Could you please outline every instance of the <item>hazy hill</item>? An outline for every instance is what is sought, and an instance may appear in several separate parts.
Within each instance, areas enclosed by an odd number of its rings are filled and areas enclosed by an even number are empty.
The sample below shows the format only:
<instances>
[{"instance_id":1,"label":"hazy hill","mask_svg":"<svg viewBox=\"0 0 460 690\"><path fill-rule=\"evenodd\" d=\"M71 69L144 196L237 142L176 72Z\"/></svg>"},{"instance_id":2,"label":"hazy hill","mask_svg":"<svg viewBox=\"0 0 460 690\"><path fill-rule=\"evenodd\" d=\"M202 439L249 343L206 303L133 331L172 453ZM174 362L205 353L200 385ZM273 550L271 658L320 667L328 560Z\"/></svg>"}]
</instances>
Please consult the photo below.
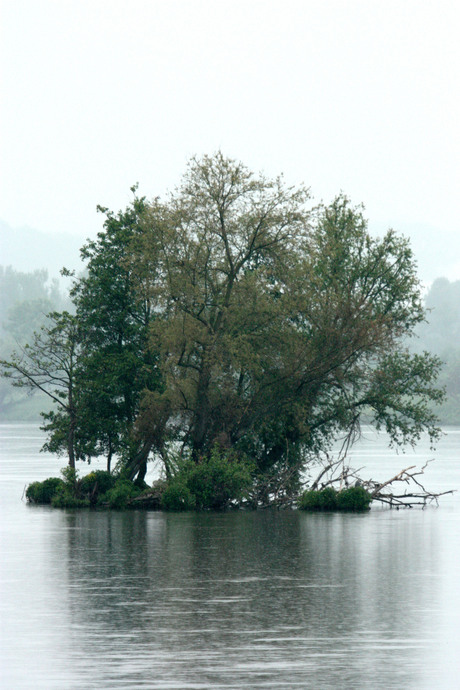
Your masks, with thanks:
<instances>
[{"instance_id":1,"label":"hazy hill","mask_svg":"<svg viewBox=\"0 0 460 690\"><path fill-rule=\"evenodd\" d=\"M59 271L63 266L79 271L83 268L79 258L79 250L86 239L82 236L46 233L26 227L20 228L12 228L5 222L0 220L0 264L4 266L10 266L19 271L28 272L44 268L48 271L50 278L59 277Z\"/></svg>"},{"instance_id":2,"label":"hazy hill","mask_svg":"<svg viewBox=\"0 0 460 690\"><path fill-rule=\"evenodd\" d=\"M59 276L60 269L64 266L70 269L82 270L82 265L79 259L79 250L86 240L86 234L78 235L47 233L26 227L13 228L0 219L0 265L10 266L19 271L29 272L38 269L47 268L50 278ZM396 229L398 233L411 238L411 244L419 269L419 276L424 284L429 285L438 277L443 275L454 281L460 277L460 233L455 233L443 242L433 226L418 224ZM387 227L377 223L372 225L371 229L374 234L381 236L389 229Z\"/></svg>"}]
</instances>

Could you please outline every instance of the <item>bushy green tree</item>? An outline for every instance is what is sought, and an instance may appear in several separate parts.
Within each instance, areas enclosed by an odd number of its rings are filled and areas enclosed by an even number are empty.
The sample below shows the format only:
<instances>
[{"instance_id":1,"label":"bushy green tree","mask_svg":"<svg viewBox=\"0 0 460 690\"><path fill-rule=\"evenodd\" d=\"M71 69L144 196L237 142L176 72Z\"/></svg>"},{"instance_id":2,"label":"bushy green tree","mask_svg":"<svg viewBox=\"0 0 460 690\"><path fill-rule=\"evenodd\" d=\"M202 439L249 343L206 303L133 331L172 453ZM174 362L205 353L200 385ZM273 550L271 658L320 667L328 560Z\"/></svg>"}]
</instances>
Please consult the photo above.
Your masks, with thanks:
<instances>
[{"instance_id":1,"label":"bushy green tree","mask_svg":"<svg viewBox=\"0 0 460 690\"><path fill-rule=\"evenodd\" d=\"M64 481L60 478L52 477L40 482L34 482L27 487L26 494L26 498L30 503L43 504L50 504L56 494L64 489Z\"/></svg>"},{"instance_id":2,"label":"bushy green tree","mask_svg":"<svg viewBox=\"0 0 460 690\"><path fill-rule=\"evenodd\" d=\"M158 373L155 366L155 357L148 348L147 338L149 325L153 317L153 306L149 297L145 298L134 287L129 259L133 242L141 231L139 219L145 208L145 199L135 197L131 205L123 212L115 214L103 208L98 208L105 216L104 227L95 240L87 243L81 251L82 259L86 261L86 274L76 282L71 293L75 305L77 319L85 339L79 370L79 385L81 400L78 431L86 457L105 454L109 470L113 455L122 456L127 476L131 479L138 478L141 482L145 475L150 445L133 432L139 410L141 391L158 388Z\"/></svg>"},{"instance_id":3,"label":"bushy green tree","mask_svg":"<svg viewBox=\"0 0 460 690\"><path fill-rule=\"evenodd\" d=\"M218 155L192 161L181 188L164 204L154 200L143 212L143 233L139 236L132 260L142 291L148 290L159 311L151 329L151 346L158 354L164 389L144 397L138 428L140 432L180 446L196 460L209 453L216 442L254 459L262 473L293 466L299 470L320 450L328 449L336 437L358 427L363 416L386 429L395 444L415 443L424 430L435 440L439 432L430 406L443 398L435 383L440 361L428 354L410 355L406 349L407 338L425 317L415 263L407 240L390 231L381 239L371 237L361 208L355 208L341 195L328 206L310 210L308 190L286 188L281 179L273 181L252 175L244 166ZM145 283L145 265L154 266L155 281Z\"/></svg>"}]
</instances>

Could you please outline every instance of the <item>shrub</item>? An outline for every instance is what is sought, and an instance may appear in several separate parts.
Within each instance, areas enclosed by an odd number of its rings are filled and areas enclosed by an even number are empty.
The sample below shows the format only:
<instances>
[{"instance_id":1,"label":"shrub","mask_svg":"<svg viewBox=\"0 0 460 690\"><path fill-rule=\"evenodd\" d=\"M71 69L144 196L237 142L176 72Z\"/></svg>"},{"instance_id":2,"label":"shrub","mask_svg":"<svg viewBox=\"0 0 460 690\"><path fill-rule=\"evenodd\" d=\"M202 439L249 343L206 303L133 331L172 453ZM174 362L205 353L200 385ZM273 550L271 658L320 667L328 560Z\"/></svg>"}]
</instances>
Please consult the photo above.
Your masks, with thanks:
<instances>
[{"instance_id":1,"label":"shrub","mask_svg":"<svg viewBox=\"0 0 460 690\"><path fill-rule=\"evenodd\" d=\"M29 485L26 491L26 497L29 502L40 504L50 504L53 498L58 492L59 490L64 488L64 483L62 479L56 477L52 477L40 482L35 482Z\"/></svg>"},{"instance_id":2,"label":"shrub","mask_svg":"<svg viewBox=\"0 0 460 690\"><path fill-rule=\"evenodd\" d=\"M321 490L309 490L304 492L300 498L298 504L300 509L311 511L332 511L337 509L337 492L331 487L327 487Z\"/></svg>"},{"instance_id":3,"label":"shrub","mask_svg":"<svg viewBox=\"0 0 460 690\"><path fill-rule=\"evenodd\" d=\"M112 488L105 493L100 495L98 501L99 504L109 508L122 509L127 507L130 500L141 493L141 489L132 482L125 479L120 479L115 482Z\"/></svg>"},{"instance_id":4,"label":"shrub","mask_svg":"<svg viewBox=\"0 0 460 690\"><path fill-rule=\"evenodd\" d=\"M193 510L196 504L195 497L191 492L183 478L178 477L170 480L162 493L161 500L161 509L169 511L180 511Z\"/></svg>"},{"instance_id":5,"label":"shrub","mask_svg":"<svg viewBox=\"0 0 460 690\"><path fill-rule=\"evenodd\" d=\"M187 484L190 490L194 494L196 502L196 508L200 510L221 510L226 508L233 502L239 502L252 483L251 471L248 466L239 460L230 458L215 447L209 457L190 467Z\"/></svg>"},{"instance_id":6,"label":"shrub","mask_svg":"<svg viewBox=\"0 0 460 690\"><path fill-rule=\"evenodd\" d=\"M77 508L88 507L97 503L101 506L118 509L125 508L130 500L141 493L141 489L132 482L124 479L117 479L107 471L98 470L90 473L79 480L77 471L70 467L66 467L61 470L62 478L50 478L42 482L34 482L27 488L26 495L28 501L32 503L49 504L57 508Z\"/></svg>"},{"instance_id":7,"label":"shrub","mask_svg":"<svg viewBox=\"0 0 460 690\"><path fill-rule=\"evenodd\" d=\"M361 486L356 486L343 490L337 494L337 506L340 511L366 511L368 510L373 497Z\"/></svg>"},{"instance_id":8,"label":"shrub","mask_svg":"<svg viewBox=\"0 0 460 690\"><path fill-rule=\"evenodd\" d=\"M66 485L73 490L75 490L77 484L78 474L78 470L75 468L69 466L65 466L65 467L61 469L61 474Z\"/></svg>"},{"instance_id":9,"label":"shrub","mask_svg":"<svg viewBox=\"0 0 460 690\"><path fill-rule=\"evenodd\" d=\"M67 466L61 469L61 474L63 478L60 485L51 500L51 506L59 508L74 508L89 507L89 500L80 496L78 489L78 470L69 466Z\"/></svg>"},{"instance_id":10,"label":"shrub","mask_svg":"<svg viewBox=\"0 0 460 690\"><path fill-rule=\"evenodd\" d=\"M234 503L240 502L252 484L252 468L250 464L221 451L216 445L209 456L203 458L197 463L190 461L185 462L175 477L168 481L162 497L162 507L166 510L222 510Z\"/></svg>"},{"instance_id":11,"label":"shrub","mask_svg":"<svg viewBox=\"0 0 460 690\"><path fill-rule=\"evenodd\" d=\"M88 498L80 498L73 493L67 487L63 486L53 497L51 501L52 506L58 508L81 508L90 506L90 502Z\"/></svg>"},{"instance_id":12,"label":"shrub","mask_svg":"<svg viewBox=\"0 0 460 690\"><path fill-rule=\"evenodd\" d=\"M96 499L99 494L104 494L114 486L116 479L110 472L102 470L96 470L81 478L78 487L81 494L88 496L92 499Z\"/></svg>"},{"instance_id":13,"label":"shrub","mask_svg":"<svg viewBox=\"0 0 460 690\"><path fill-rule=\"evenodd\" d=\"M308 490L303 493L298 502L298 507L303 510L312 511L364 511L369 510L369 506L372 500L371 495L361 486L348 488L338 492L333 487L327 487L321 490Z\"/></svg>"}]
</instances>

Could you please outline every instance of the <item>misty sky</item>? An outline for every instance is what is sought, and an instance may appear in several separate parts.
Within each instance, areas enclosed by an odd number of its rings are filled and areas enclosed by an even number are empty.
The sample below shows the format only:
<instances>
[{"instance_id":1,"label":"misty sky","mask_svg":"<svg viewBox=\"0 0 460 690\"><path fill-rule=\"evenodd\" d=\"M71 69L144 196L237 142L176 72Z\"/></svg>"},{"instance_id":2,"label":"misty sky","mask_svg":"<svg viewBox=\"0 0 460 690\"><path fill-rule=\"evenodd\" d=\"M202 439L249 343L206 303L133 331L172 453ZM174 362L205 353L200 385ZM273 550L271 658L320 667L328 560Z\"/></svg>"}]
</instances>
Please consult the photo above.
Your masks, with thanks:
<instances>
[{"instance_id":1,"label":"misty sky","mask_svg":"<svg viewBox=\"0 0 460 690\"><path fill-rule=\"evenodd\" d=\"M141 192L149 197L163 194L178 183L188 157L222 150L224 154L241 160L250 168L274 176L283 171L288 183L307 183L317 201L329 201L341 190L365 206L371 229L380 233L389 227L411 236L424 280L441 275L460 280L460 224L457 206L460 188L460 3L456 0L302 0L30 0L1 0L1 85L0 218L13 227L29 226L44 231L93 236L101 227L101 216L94 211L98 203L118 211L130 201L129 187L138 180Z\"/></svg>"}]
</instances>

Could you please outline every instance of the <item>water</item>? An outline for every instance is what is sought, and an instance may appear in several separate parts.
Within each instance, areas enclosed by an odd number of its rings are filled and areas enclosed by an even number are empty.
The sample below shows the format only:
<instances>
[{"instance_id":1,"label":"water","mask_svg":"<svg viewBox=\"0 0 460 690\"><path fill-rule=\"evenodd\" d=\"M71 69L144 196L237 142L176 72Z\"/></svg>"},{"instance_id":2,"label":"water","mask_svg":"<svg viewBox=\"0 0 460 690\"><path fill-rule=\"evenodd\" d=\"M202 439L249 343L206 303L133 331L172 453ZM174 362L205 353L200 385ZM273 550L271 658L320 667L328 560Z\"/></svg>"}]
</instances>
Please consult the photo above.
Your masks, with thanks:
<instances>
[{"instance_id":1,"label":"water","mask_svg":"<svg viewBox=\"0 0 460 690\"><path fill-rule=\"evenodd\" d=\"M42 434L32 425L1 425L1 527L1 688L105 688L460 688L460 497L447 495L438 509L395 511L374 509L366 515L308 514L293 511L220 514L171 514L136 512L57 511L47 507L28 506L21 498L26 483L57 474L63 461L38 453ZM354 451L354 465L367 465L369 475L384 480L400 469L432 456L424 446L416 456L396 456L386 449L383 440L372 435ZM442 441L425 483L435 489L460 488L460 430L452 429Z\"/></svg>"}]
</instances>

